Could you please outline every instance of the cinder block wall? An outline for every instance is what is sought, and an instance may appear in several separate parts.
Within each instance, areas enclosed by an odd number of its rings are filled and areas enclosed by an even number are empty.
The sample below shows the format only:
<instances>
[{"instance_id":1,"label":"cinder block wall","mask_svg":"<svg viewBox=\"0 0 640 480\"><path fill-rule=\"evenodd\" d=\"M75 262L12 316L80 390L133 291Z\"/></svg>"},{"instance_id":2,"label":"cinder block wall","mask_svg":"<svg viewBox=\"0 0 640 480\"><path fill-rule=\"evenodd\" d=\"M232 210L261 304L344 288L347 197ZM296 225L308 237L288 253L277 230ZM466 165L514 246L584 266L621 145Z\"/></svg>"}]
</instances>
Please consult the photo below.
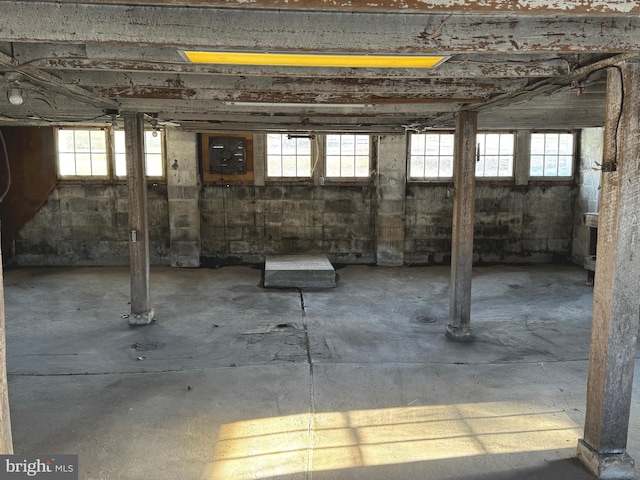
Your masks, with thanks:
<instances>
[{"instance_id":1,"label":"cinder block wall","mask_svg":"<svg viewBox=\"0 0 640 480\"><path fill-rule=\"evenodd\" d=\"M590 128L582 131L580 146L579 164L576 176L576 183L578 188L575 206L573 243L572 244L572 258L575 263L583 265L584 258L589 252L590 229L585 224L585 212L598 212L601 172L603 141L603 128Z\"/></svg>"},{"instance_id":2,"label":"cinder block wall","mask_svg":"<svg viewBox=\"0 0 640 480\"><path fill-rule=\"evenodd\" d=\"M474 236L474 262L534 262L567 261L571 251L573 211L572 187L568 185L492 185L480 181L476 188L476 206ZM453 205L453 185L436 185L410 184L407 189L406 212L405 263L446 263L450 260Z\"/></svg>"},{"instance_id":3,"label":"cinder block wall","mask_svg":"<svg viewBox=\"0 0 640 480\"><path fill-rule=\"evenodd\" d=\"M171 175L169 188L165 185L149 186L148 194L151 262L156 265L192 266L228 263L259 263L268 254L325 253L334 263L380 263L377 225L382 213L389 214L377 178L360 185L340 185L268 183L257 167L255 185L201 185L198 180L196 156L197 137L195 133L167 134L167 165ZM120 265L128 263L128 213L126 184L59 183L42 209L18 234L15 248L17 265ZM574 230L577 214L574 188L566 183L496 182L479 181L476 190L475 260L483 262L541 262L567 259L576 254ZM394 221L404 226L404 252L399 251L401 264L447 263L450 257L453 186L449 184L401 182L400 196L404 190L403 210L393 211ZM175 193L184 192L184 178L189 178L189 188L196 190L187 203L197 218L185 224L181 208L186 200ZM264 150L257 148L253 158L258 165L264 161Z\"/></svg>"},{"instance_id":4,"label":"cinder block wall","mask_svg":"<svg viewBox=\"0 0 640 480\"><path fill-rule=\"evenodd\" d=\"M217 262L229 261L262 262L265 254L327 253L332 261L344 263L375 263L375 189L371 186L320 186L300 185L246 186L205 186L201 196L201 236L203 260Z\"/></svg>"},{"instance_id":5,"label":"cinder block wall","mask_svg":"<svg viewBox=\"0 0 640 480\"><path fill-rule=\"evenodd\" d=\"M128 232L128 197L126 185L62 183L54 188L45 204L38 213L18 234L16 241L16 260L18 265L53 265L57 266L74 265L127 265L129 261ZM158 265L169 264L169 229L167 211L167 190L165 185L149 186L148 197L150 247L151 263Z\"/></svg>"}]
</instances>

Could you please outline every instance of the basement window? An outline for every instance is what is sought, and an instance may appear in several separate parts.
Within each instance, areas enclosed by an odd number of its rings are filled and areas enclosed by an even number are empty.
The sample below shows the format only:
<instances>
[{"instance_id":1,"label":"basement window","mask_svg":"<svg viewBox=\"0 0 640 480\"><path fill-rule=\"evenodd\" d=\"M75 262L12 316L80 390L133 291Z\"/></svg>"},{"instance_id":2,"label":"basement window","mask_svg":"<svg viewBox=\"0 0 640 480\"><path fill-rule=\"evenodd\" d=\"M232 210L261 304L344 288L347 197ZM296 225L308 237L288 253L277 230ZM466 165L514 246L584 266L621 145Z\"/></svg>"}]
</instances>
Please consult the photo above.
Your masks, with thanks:
<instances>
[{"instance_id":1,"label":"basement window","mask_svg":"<svg viewBox=\"0 0 640 480\"><path fill-rule=\"evenodd\" d=\"M59 129L57 133L58 172L60 177L70 178L77 177L85 177L108 178L108 161L106 135L105 129Z\"/></svg>"},{"instance_id":2,"label":"basement window","mask_svg":"<svg viewBox=\"0 0 640 480\"><path fill-rule=\"evenodd\" d=\"M164 178L164 153L163 149L164 143L164 134L163 130L145 130L144 147L146 176L150 178ZM121 178L126 177L126 153L125 132L120 130L114 131L114 142L115 172L116 177Z\"/></svg>"},{"instance_id":3,"label":"basement window","mask_svg":"<svg viewBox=\"0 0 640 480\"><path fill-rule=\"evenodd\" d=\"M311 178L311 138L307 137L283 134L267 134L267 176L274 178Z\"/></svg>"},{"instance_id":4,"label":"basement window","mask_svg":"<svg viewBox=\"0 0 640 480\"><path fill-rule=\"evenodd\" d=\"M358 178L369 177L370 173L370 157L371 143L369 135L344 134L330 134L326 136L326 154L325 158L326 166L326 178Z\"/></svg>"},{"instance_id":5,"label":"basement window","mask_svg":"<svg viewBox=\"0 0 640 480\"><path fill-rule=\"evenodd\" d=\"M477 138L476 177L505 178L513 176L514 146L514 135L511 133L478 133Z\"/></svg>"},{"instance_id":6,"label":"basement window","mask_svg":"<svg viewBox=\"0 0 640 480\"><path fill-rule=\"evenodd\" d=\"M453 174L454 137L453 133L431 133L427 134L410 134L410 152L409 175L410 179L451 179Z\"/></svg>"},{"instance_id":7,"label":"basement window","mask_svg":"<svg viewBox=\"0 0 640 480\"><path fill-rule=\"evenodd\" d=\"M571 177L574 157L574 135L570 133L532 133L531 138L530 171L529 173L530 177Z\"/></svg>"}]
</instances>

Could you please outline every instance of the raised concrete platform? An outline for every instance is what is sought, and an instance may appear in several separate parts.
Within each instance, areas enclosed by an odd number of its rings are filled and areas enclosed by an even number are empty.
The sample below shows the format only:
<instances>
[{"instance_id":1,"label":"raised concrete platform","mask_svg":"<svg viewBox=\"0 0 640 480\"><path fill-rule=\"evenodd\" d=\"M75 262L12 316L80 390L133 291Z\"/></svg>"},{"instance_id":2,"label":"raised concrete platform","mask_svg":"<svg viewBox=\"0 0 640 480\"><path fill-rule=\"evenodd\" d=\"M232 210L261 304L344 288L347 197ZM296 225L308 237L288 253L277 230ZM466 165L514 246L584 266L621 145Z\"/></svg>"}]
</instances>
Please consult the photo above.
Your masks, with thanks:
<instances>
[{"instance_id":1,"label":"raised concrete platform","mask_svg":"<svg viewBox=\"0 0 640 480\"><path fill-rule=\"evenodd\" d=\"M336 286L336 276L334 268L325 255L287 255L267 256L265 263L264 286L270 288L330 288Z\"/></svg>"}]
</instances>

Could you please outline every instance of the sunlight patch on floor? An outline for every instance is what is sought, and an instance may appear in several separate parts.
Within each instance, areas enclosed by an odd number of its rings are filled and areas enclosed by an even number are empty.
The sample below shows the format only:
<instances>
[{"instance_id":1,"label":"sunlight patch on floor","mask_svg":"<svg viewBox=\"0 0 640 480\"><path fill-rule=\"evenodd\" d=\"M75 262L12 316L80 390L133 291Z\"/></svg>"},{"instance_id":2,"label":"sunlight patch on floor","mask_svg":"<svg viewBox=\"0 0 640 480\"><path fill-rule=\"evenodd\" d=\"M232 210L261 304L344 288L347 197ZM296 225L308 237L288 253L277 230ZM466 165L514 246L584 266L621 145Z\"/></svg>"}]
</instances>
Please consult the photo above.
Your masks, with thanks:
<instances>
[{"instance_id":1,"label":"sunlight patch on floor","mask_svg":"<svg viewBox=\"0 0 640 480\"><path fill-rule=\"evenodd\" d=\"M360 467L396 464L482 455L551 450L574 447L581 433L577 425L562 411L546 409L532 405L507 402L493 402L430 406L423 406L293 415L236 422L222 426L213 461L206 470L202 480L229 478L237 480L259 479L308 471L321 471Z\"/></svg>"}]
</instances>

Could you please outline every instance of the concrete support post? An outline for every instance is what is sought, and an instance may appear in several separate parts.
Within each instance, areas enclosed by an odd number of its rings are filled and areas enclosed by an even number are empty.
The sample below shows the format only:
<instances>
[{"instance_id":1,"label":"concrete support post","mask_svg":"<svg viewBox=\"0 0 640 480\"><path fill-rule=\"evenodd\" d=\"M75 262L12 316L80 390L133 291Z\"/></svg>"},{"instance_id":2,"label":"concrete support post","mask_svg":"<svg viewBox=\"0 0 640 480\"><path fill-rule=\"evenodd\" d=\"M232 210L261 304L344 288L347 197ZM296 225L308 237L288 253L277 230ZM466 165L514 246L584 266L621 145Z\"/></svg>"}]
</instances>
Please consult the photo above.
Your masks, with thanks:
<instances>
[{"instance_id":1,"label":"concrete support post","mask_svg":"<svg viewBox=\"0 0 640 480\"><path fill-rule=\"evenodd\" d=\"M149 241L147 211L147 190L145 170L144 145L144 123L143 114L137 113L124 113L126 148L129 219L130 270L131 274L131 312L129 319L129 325L144 325L149 323L153 320L154 312L150 307L149 269Z\"/></svg>"},{"instance_id":2,"label":"concrete support post","mask_svg":"<svg viewBox=\"0 0 640 480\"><path fill-rule=\"evenodd\" d=\"M200 210L199 206L200 190L198 179L198 168L197 141L196 134L169 128L166 132L167 144L167 183L170 235L171 267L200 267L201 244L200 229Z\"/></svg>"},{"instance_id":3,"label":"concrete support post","mask_svg":"<svg viewBox=\"0 0 640 480\"><path fill-rule=\"evenodd\" d=\"M518 130L516 133L516 153L515 158L516 160L514 172L515 185L527 185L529 182L530 156L531 132L530 130Z\"/></svg>"},{"instance_id":4,"label":"concrete support post","mask_svg":"<svg viewBox=\"0 0 640 480\"><path fill-rule=\"evenodd\" d=\"M6 349L4 295L4 287L2 267L2 258L0 253L0 454L5 455L13 454L13 447L9 405L8 392L8 384L6 366Z\"/></svg>"},{"instance_id":5,"label":"concrete support post","mask_svg":"<svg viewBox=\"0 0 640 480\"><path fill-rule=\"evenodd\" d=\"M407 148L406 135L384 135L379 138L378 151L378 175L376 225L376 260L378 266L402 266L404 262L405 201Z\"/></svg>"},{"instance_id":6,"label":"concrete support post","mask_svg":"<svg viewBox=\"0 0 640 480\"><path fill-rule=\"evenodd\" d=\"M446 334L450 339L458 341L473 341L473 336L470 325L471 294L472 278L474 222L475 206L475 176L477 121L477 112L462 111L456 118L456 125L454 151L454 186L455 190L453 218L452 245L452 257L450 288L450 305L449 322L446 329Z\"/></svg>"},{"instance_id":7,"label":"concrete support post","mask_svg":"<svg viewBox=\"0 0 640 480\"><path fill-rule=\"evenodd\" d=\"M593 474L602 479L634 479L634 461L626 452L638 327L640 315L640 257L639 253L640 233L640 162L638 158L638 146L640 142L640 63L631 63L608 70L602 181L595 280L593 314L584 438L578 442L577 456Z\"/></svg>"}]
</instances>

